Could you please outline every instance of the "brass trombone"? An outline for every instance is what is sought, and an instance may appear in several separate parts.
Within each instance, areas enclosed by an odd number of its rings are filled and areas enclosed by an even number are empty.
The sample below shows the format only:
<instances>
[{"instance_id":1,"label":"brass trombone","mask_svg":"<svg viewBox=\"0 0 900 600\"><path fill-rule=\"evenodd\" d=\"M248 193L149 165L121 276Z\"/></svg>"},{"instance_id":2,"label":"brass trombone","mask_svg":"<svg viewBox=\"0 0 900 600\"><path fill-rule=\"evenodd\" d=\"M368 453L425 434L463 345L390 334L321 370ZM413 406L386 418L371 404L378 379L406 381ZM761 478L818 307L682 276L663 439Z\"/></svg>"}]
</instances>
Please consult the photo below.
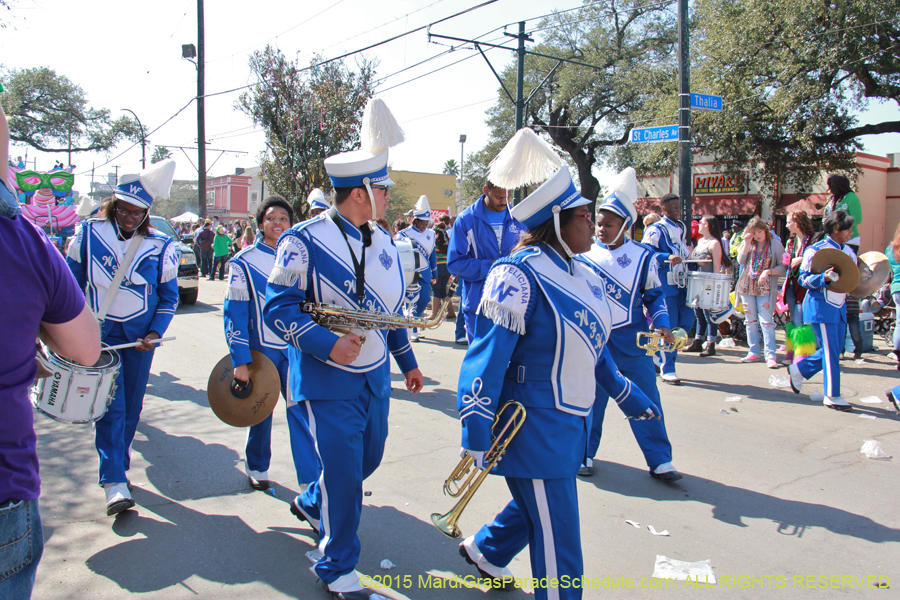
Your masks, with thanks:
<instances>
[{"instance_id":1,"label":"brass trombone","mask_svg":"<svg viewBox=\"0 0 900 600\"><path fill-rule=\"evenodd\" d=\"M468 455L463 457L445 481L443 487L444 493L455 498L460 498L450 511L445 514L435 513L431 515L432 522L442 533L452 538L459 538L462 532L456 523L469 502L492 469L501 459L511 441L524 423L526 416L526 409L517 401L509 401L497 413L494 420L494 427L500 422L501 415L511 407L513 411L508 421L494 438L491 446L484 454L484 468L476 467L474 458Z\"/></svg>"},{"instance_id":2,"label":"brass trombone","mask_svg":"<svg viewBox=\"0 0 900 600\"><path fill-rule=\"evenodd\" d=\"M636 343L638 347L645 350L648 357L658 352L670 352L679 350L686 345L687 337L687 332L681 328L677 328L671 331L675 339L674 343L665 342L663 335L653 332L639 332L636 337ZM646 342L642 343L642 337L647 338Z\"/></svg>"}]
</instances>

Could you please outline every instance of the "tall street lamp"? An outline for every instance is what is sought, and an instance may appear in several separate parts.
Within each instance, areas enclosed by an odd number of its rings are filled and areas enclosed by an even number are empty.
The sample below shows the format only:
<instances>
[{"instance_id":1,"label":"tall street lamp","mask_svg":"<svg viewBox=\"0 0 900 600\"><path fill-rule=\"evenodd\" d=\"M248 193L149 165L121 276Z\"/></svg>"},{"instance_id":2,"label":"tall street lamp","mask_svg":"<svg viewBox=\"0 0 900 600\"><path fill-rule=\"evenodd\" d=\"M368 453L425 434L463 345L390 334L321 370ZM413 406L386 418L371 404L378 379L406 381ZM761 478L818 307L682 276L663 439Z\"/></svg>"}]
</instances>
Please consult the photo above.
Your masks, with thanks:
<instances>
[{"instance_id":1,"label":"tall street lamp","mask_svg":"<svg viewBox=\"0 0 900 600\"><path fill-rule=\"evenodd\" d=\"M462 206L461 201L461 197L464 166L463 162L464 160L464 144L467 138L466 134L461 134L459 137L459 141L461 145L461 149L457 191L457 215L460 211Z\"/></svg>"},{"instance_id":2,"label":"tall street lamp","mask_svg":"<svg viewBox=\"0 0 900 600\"><path fill-rule=\"evenodd\" d=\"M146 141L144 129L138 117L132 110L123 108L119 110L130 112L135 118L139 126L141 133L142 157L142 169L146 169Z\"/></svg>"}]
</instances>

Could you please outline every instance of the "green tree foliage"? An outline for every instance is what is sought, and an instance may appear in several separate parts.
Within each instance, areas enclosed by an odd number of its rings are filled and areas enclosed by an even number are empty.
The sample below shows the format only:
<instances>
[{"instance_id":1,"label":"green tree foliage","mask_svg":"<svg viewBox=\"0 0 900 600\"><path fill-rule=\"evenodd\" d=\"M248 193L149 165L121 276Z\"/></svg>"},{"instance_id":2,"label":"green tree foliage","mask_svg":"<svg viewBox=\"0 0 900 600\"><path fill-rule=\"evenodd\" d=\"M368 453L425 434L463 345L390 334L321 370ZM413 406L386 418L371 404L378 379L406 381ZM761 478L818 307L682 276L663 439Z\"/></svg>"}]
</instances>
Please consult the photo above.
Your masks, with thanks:
<instances>
[{"instance_id":1,"label":"green tree foliage","mask_svg":"<svg viewBox=\"0 0 900 600\"><path fill-rule=\"evenodd\" d=\"M389 200L385 218L391 226L396 220L414 207L419 196L413 196L410 189L411 183L407 180L400 178L391 178L396 184L390 188L391 194Z\"/></svg>"},{"instance_id":2,"label":"green tree foliage","mask_svg":"<svg viewBox=\"0 0 900 600\"><path fill-rule=\"evenodd\" d=\"M163 146L156 146L151 157L151 165L161 161L172 157L172 153L167 147Z\"/></svg>"},{"instance_id":3,"label":"green tree foliage","mask_svg":"<svg viewBox=\"0 0 900 600\"><path fill-rule=\"evenodd\" d=\"M448 175L459 176L459 165L454 159L450 159L443 164L442 172L444 175Z\"/></svg>"},{"instance_id":4,"label":"green tree foliage","mask_svg":"<svg viewBox=\"0 0 900 600\"><path fill-rule=\"evenodd\" d=\"M136 122L125 116L112 121L109 109L96 109L88 106L87 96L83 89L65 77L46 67L27 69L6 69L0 65L0 77L4 82L5 93L0 98L9 120L10 141L26 144L45 152L109 151L124 138L140 140L140 131Z\"/></svg>"},{"instance_id":5,"label":"green tree foliage","mask_svg":"<svg viewBox=\"0 0 900 600\"><path fill-rule=\"evenodd\" d=\"M151 206L151 214L162 216L170 218L181 214L188 211L199 214L198 199L198 190L199 184L197 180L175 180L170 191L169 199L165 200L157 198Z\"/></svg>"},{"instance_id":6,"label":"green tree foliage","mask_svg":"<svg viewBox=\"0 0 900 600\"><path fill-rule=\"evenodd\" d=\"M364 108L374 89L375 64L365 59L360 59L354 72L338 61L316 66L322 59L314 55L309 68L303 69L294 61L288 60L280 50L268 46L264 51L254 52L250 58L250 68L258 83L240 97L236 105L266 130L268 150L261 162L264 181L271 192L281 194L291 202L297 215L302 219L308 214L307 195L315 186L327 191L331 188L323 163L325 157L359 147L359 129Z\"/></svg>"},{"instance_id":7,"label":"green tree foliage","mask_svg":"<svg viewBox=\"0 0 900 600\"><path fill-rule=\"evenodd\" d=\"M724 96L724 110L720 113L693 112L692 119L693 147L714 157L722 169L730 173L748 169L767 195L776 197L786 184L802 187L818 176L820 169L856 175L854 152L860 148L859 135L900 131L900 119L865 125L854 115L872 100L900 104L900 39L896 2L885 0L794 0L790 2L772 2L768 0L698 0L693 6L691 90ZM638 147L623 148L616 158L619 165L639 163L642 172L670 172L678 158L675 144L642 144ZM677 123L677 80L674 74L634 118L655 120L654 125Z\"/></svg>"},{"instance_id":8,"label":"green tree foliage","mask_svg":"<svg viewBox=\"0 0 900 600\"><path fill-rule=\"evenodd\" d=\"M540 86L526 107L525 125L547 135L576 168L582 196L595 200L602 189L592 169L611 148L625 144L631 126L630 115L643 107L646 94L670 74L674 58L675 31L674 14L656 0L606 0L592 3L577 11L554 15L540 24L537 31L545 39L532 50L545 55L578 61L592 67L563 63L557 67L558 60L526 55L524 86L525 97ZM488 123L491 128L492 142L510 139L514 132L514 106L501 88L497 104L488 110ZM507 90L515 94L516 66L512 64L504 69L502 77Z\"/></svg>"}]
</instances>

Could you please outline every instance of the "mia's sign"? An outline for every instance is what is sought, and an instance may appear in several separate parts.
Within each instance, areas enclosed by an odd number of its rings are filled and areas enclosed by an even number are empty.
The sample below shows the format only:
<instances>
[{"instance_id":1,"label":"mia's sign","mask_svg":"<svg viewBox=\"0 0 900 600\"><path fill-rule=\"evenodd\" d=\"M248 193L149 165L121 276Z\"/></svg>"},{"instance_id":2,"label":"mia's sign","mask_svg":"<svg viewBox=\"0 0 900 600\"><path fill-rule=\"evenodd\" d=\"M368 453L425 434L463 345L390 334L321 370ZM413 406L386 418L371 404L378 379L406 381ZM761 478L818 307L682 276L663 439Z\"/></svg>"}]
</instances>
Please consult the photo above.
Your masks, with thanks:
<instances>
[{"instance_id":1,"label":"mia's sign","mask_svg":"<svg viewBox=\"0 0 900 600\"><path fill-rule=\"evenodd\" d=\"M743 194L747 193L747 188L748 174L744 173L729 176L724 174L716 173L694 175L693 194Z\"/></svg>"}]
</instances>

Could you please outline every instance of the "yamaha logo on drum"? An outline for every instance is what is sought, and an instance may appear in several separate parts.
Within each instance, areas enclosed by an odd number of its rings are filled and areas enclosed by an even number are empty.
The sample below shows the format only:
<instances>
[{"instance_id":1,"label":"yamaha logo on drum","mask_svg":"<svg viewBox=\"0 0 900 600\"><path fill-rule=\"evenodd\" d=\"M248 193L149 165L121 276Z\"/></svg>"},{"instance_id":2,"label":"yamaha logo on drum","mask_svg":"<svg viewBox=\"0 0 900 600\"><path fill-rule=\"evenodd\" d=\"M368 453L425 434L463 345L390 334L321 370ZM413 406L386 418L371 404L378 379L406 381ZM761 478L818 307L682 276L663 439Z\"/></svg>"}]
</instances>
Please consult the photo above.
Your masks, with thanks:
<instances>
[{"instance_id":1,"label":"yamaha logo on drum","mask_svg":"<svg viewBox=\"0 0 900 600\"><path fill-rule=\"evenodd\" d=\"M58 394L61 376L60 372L56 372L53 376L54 380L51 385L51 389L48 401L48 406L54 406Z\"/></svg>"}]
</instances>

